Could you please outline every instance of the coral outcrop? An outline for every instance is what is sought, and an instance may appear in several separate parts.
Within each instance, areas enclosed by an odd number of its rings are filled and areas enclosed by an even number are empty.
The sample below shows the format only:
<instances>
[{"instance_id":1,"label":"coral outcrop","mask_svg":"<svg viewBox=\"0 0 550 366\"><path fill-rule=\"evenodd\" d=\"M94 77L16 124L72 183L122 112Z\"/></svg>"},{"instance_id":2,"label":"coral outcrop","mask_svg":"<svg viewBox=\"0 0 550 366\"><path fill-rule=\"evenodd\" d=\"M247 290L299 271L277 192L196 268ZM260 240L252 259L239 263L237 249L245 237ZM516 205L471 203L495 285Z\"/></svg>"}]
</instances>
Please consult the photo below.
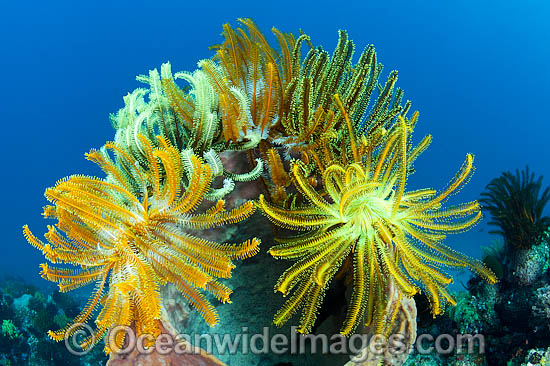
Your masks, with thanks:
<instances>
[{"instance_id":1,"label":"coral outcrop","mask_svg":"<svg viewBox=\"0 0 550 366\"><path fill-rule=\"evenodd\" d=\"M87 350L117 325L132 326L138 336L183 333L236 336L284 331L295 342L305 342L304 354L295 355L292 351L248 353L248 348L231 355L209 348L197 355L149 353L112 354L109 365L219 365L218 358L228 364L265 365L302 362L324 366L346 363L349 352L315 352L314 335L334 336L341 341L354 334L386 336L396 332L405 341L402 354L368 354L361 365L402 365L416 335L415 294L423 293L433 315L443 314L447 305L457 304L448 287L453 277L445 271L465 267L493 285L498 279L487 266L444 245L447 235L466 231L482 219L477 200L447 207L446 201L467 183L473 172L473 154L466 154L466 161L444 189L407 190L406 184L416 160L432 142L429 135L414 144L412 137L419 115L396 86L397 71L390 72L386 80L381 82L382 68L371 45L353 62L354 44L342 30L333 54L314 46L309 36L286 33L273 29L279 48L272 47L251 19L239 19L241 29L223 25L223 39L212 59L199 61L197 71L172 73L170 62L137 78L146 85L124 96L124 107L111 116L116 140L86 155L105 172L105 177L70 176L46 191L45 217L57 220L41 242L26 226L23 234L51 264L42 264L42 277L57 283L63 293L95 282L96 287L80 314L62 330L48 332L58 342L90 323L97 329L79 344ZM129 339L122 334L107 342L106 353L118 349ZM18 338L11 322L5 322L5 334ZM54 327L46 316L38 318L44 330ZM284 303L269 289L273 286L288 299ZM538 194L533 178L527 174L528 186ZM253 211L259 207L275 226ZM516 271L523 278L534 266ZM271 257L296 262L285 270L285 263ZM475 301L465 301L464 307L479 307ZM258 235L267 249L260 254ZM539 207L535 204L535 215L539 224ZM273 324L265 316L275 313ZM544 269L533 269L539 277ZM55 323L69 320L57 317Z\"/></svg>"},{"instance_id":2,"label":"coral outcrop","mask_svg":"<svg viewBox=\"0 0 550 366\"><path fill-rule=\"evenodd\" d=\"M69 317L76 315L81 304L79 299L69 295L56 293L52 296L48 295L48 291L41 290L19 278L1 278L0 283L0 366L35 366L52 365L79 366L84 364L93 365L104 365L107 359L100 348L94 349L85 355L79 356L70 353L64 343L57 343L48 338L47 330L54 327L62 327L69 321Z\"/></svg>"},{"instance_id":3,"label":"coral outcrop","mask_svg":"<svg viewBox=\"0 0 550 366\"><path fill-rule=\"evenodd\" d=\"M370 327L362 329L361 333L369 337L383 336L384 344L384 349L381 351L372 352L373 348L369 345L360 351L352 360L345 364L345 366L401 366L408 358L416 339L417 333L417 311L415 302L412 298L402 296L397 287L390 282L386 290L388 294L388 301L384 312L385 316L384 323L387 327L382 334L376 328ZM400 341L398 346L393 344L390 337L394 337L394 339Z\"/></svg>"},{"instance_id":4,"label":"coral outcrop","mask_svg":"<svg viewBox=\"0 0 550 366\"><path fill-rule=\"evenodd\" d=\"M531 285L549 269L550 265L550 248L547 242L544 241L539 244L535 244L528 248L521 248L511 251L510 256L510 271L510 282L516 282L520 285L527 286Z\"/></svg>"},{"instance_id":5,"label":"coral outcrop","mask_svg":"<svg viewBox=\"0 0 550 366\"><path fill-rule=\"evenodd\" d=\"M193 346L184 340L177 338L178 333L170 326L165 314L163 314L164 321L159 321L159 337L165 337L170 341L172 349L168 351L158 350L155 348L148 352L139 351L139 348L132 348L130 352L122 354L115 353L111 354L106 366L225 366L225 364L199 348Z\"/></svg>"}]
</instances>

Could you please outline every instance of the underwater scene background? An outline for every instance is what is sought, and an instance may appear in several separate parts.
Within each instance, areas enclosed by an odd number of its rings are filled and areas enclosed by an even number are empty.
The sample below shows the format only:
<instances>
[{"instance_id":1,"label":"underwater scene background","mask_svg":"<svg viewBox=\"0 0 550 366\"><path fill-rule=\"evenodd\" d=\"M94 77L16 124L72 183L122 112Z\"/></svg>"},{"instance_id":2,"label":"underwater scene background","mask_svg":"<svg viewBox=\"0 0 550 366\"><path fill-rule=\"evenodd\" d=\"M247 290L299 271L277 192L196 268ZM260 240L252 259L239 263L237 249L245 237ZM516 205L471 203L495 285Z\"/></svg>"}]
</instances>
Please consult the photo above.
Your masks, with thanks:
<instances>
[{"instance_id":1,"label":"underwater scene background","mask_svg":"<svg viewBox=\"0 0 550 366\"><path fill-rule=\"evenodd\" d=\"M126 365L139 359L142 364L215 365L550 365L550 213L547 204L550 149L547 148L550 98L550 4L547 1L377 1L335 3L334 2L4 2L0 16L4 88L0 90L5 140L1 145L4 237L0 245L0 365ZM150 358L106 356L101 331L118 324L109 317L147 334L388 334L402 332L413 352L407 357L386 354L350 364L350 352L316 354L308 342L305 354L240 351L227 355L214 349L195 357ZM325 89L313 77L315 66L306 69L309 42L336 60L343 29L356 47L347 74L361 75L361 66L381 64L377 86L357 86L359 101L369 89L373 94L363 118L348 79ZM119 132L131 125L134 112L122 98L137 88L164 88L151 116L170 109L173 123L188 127L197 121L220 119L213 133L195 126L177 136L169 127L165 140ZM485 350L422 353L413 345L419 335L484 334ZM97 290L97 309L83 320L100 330L96 338L83 340L85 346L95 344L84 356L70 354L64 342L67 325L93 300ZM303 96L308 84L319 93L308 118L328 125L334 115L334 137L314 124L271 126L278 118L290 121L304 117ZM145 255L134 259L110 252L111 247L89 246L85 243L109 242L106 228L127 227L129 251ZM344 223L366 220L360 212L373 201L392 202L387 218L349 229ZM418 254L400 235L409 238L422 231L425 249L439 241L438 235L457 232L443 243L454 250ZM303 32L301 55L288 61L273 27L298 39ZM59 233L86 238L80 246L42 238L57 217ZM399 70L393 93L380 112L371 112L394 70ZM218 50L234 58L233 49L252 49L242 55L247 66L225 67L223 58L212 60ZM254 103L249 91L251 81L236 82L259 65L258 89L263 92ZM101 148L108 140L116 169L110 169L102 150L84 160L84 153ZM329 232L322 243L331 255L315 257L315 240ZM239 26L255 39L250 45L236 44ZM186 247L179 252L156 251L150 242ZM313 230L313 242L294 238L300 226ZM357 153L371 160L373 172L380 161L381 172L375 180ZM75 174L109 179L100 183L75 179L57 182ZM426 135L432 136L431 144L418 159L412 158ZM177 106L197 103L187 124ZM376 60L362 63L360 54L374 44ZM292 238L297 248L277 246L273 236ZM290 261L303 255L305 268L292 273ZM311 72L289 89L295 71ZM149 201L137 216L129 202ZM321 182L345 182L331 193ZM136 117L147 109L135 94ZM116 152L124 145L133 158L127 160ZM255 31L261 31L274 51L268 50ZM315 156L326 144L329 150L317 163ZM362 187L346 196L343 185ZM439 194L409 192L432 187ZM331 205L315 200L319 190ZM174 225L188 226L179 237ZM387 254L384 246L405 248ZM285 87L268 89L275 79ZM345 250L341 237L354 242ZM405 92L398 104L396 96L400 87ZM152 267L137 269L141 259ZM365 80L373 80L370 71L363 71ZM185 262L172 259L186 252ZM372 243L372 254L361 244ZM121 267L109 266L122 257ZM340 211L329 206L342 202ZM366 327L364 316L374 318Z\"/></svg>"}]
</instances>

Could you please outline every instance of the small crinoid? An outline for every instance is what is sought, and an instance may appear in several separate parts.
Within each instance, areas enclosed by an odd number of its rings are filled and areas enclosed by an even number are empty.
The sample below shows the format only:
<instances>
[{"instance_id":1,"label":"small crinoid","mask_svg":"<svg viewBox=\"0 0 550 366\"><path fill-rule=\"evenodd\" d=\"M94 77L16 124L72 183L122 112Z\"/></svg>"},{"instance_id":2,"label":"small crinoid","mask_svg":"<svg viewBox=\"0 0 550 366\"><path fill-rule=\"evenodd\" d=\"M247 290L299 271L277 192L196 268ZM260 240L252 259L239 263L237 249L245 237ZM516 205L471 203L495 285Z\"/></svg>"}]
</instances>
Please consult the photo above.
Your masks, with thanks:
<instances>
[{"instance_id":1,"label":"small crinoid","mask_svg":"<svg viewBox=\"0 0 550 366\"><path fill-rule=\"evenodd\" d=\"M44 207L44 217L58 219L56 226L49 226L45 236L49 243L40 242L25 225L23 234L31 244L39 249L51 263L62 263L61 268L42 263L42 276L46 279L58 283L60 291L64 292L95 282L96 287L83 311L65 329L49 332L50 337L58 341L75 332L99 310L95 323L98 329L80 344L85 349L95 345L109 329L116 325L135 326L139 334L158 335L161 310L159 287L168 283L174 284L194 308L199 311L207 323L212 326L219 320L216 310L206 299L202 291L208 292L224 303L229 301L230 289L216 279L230 277L234 259L241 259L256 254L259 242L256 238L239 245L216 243L190 235L185 229L202 229L241 221L253 213L254 207L250 201L230 211L224 211L224 202L220 201L204 213L193 214L210 186L212 176L209 166L192 155L184 156L163 138L158 139L159 148L154 148L149 140L140 135L145 160L139 164L130 159L128 153L115 144L107 143L102 151L92 150L86 158L96 163L109 175L106 179L76 175L62 179L52 188L46 189L45 196L54 205ZM121 346L124 339L123 331L115 340L117 348ZM118 160L115 164L106 150L112 150ZM70 269L64 264L75 265L78 269Z\"/></svg>"},{"instance_id":2,"label":"small crinoid","mask_svg":"<svg viewBox=\"0 0 550 366\"><path fill-rule=\"evenodd\" d=\"M543 216L545 207L550 200L550 187L546 187L542 192L542 175L535 179L535 173L530 172L528 166L523 171L516 170L515 175L511 171L504 172L498 177L493 179L486 187L486 191L481 193L482 208L490 213L492 220L488 223L499 228L491 233L502 234L506 245L522 249L527 249L536 244L550 224L550 216Z\"/></svg>"},{"instance_id":3,"label":"small crinoid","mask_svg":"<svg viewBox=\"0 0 550 366\"><path fill-rule=\"evenodd\" d=\"M269 203L262 195L258 202L264 212L276 225L292 230L307 231L305 235L281 239L281 244L270 249L270 254L277 257L296 261L280 278L275 288L286 296L294 289L293 294L275 316L274 323L280 325L285 322L299 309L303 309L299 332L306 333L311 330L328 285L347 259L353 263L353 291L341 333L347 335L354 331L363 317L368 326L376 319L378 330L383 326L386 287L389 281L393 281L404 296L411 296L422 289L429 298L433 314L442 314L446 302L456 303L445 287L453 280L441 270L465 267L476 272L491 282L496 282L494 274L480 262L469 258L442 244L447 234L462 232L477 223L481 217L479 204L475 201L443 209L444 201L466 183L473 170L473 156L469 154L459 172L444 190L438 193L431 188L407 192L405 186L408 174L412 171L412 162L429 145L429 137L413 148L410 139L410 133L416 120L416 115L410 121L399 115L397 123L375 140L356 140L351 130L353 159L346 164L334 161L322 173L322 189L316 188L314 174L308 177L310 169L302 161L294 161L289 170L293 183L310 205L282 208Z\"/></svg>"}]
</instances>

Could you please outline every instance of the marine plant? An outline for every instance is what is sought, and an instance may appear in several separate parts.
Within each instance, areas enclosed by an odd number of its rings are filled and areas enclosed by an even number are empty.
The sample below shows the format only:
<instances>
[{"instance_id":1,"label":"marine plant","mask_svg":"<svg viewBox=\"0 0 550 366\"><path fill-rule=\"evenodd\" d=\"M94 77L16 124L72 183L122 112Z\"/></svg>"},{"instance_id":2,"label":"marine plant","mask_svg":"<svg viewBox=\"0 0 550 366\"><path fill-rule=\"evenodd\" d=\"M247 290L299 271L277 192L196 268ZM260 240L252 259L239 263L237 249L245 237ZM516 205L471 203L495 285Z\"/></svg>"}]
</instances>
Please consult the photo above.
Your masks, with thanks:
<instances>
[{"instance_id":1,"label":"marine plant","mask_svg":"<svg viewBox=\"0 0 550 366\"><path fill-rule=\"evenodd\" d=\"M543 215L543 211L550 199L550 187L546 187L542 192L542 175L535 179L535 173L529 171L528 165L523 171L517 169L514 175L511 171L504 172L498 177L490 181L485 191L481 193L482 208L490 213L491 219L489 225L495 226L499 229L490 232L492 233L501 234L505 241L506 245L519 248L529 248L534 245L550 225L550 217Z\"/></svg>"},{"instance_id":2,"label":"marine plant","mask_svg":"<svg viewBox=\"0 0 550 366\"><path fill-rule=\"evenodd\" d=\"M241 221L251 215L255 209L251 201L229 211L224 210L224 201L219 201L203 213L195 213L212 181L211 168L195 156L182 154L163 137L157 137L159 147L155 148L143 135L137 135L145 155L146 169L135 162L124 148L108 142L103 149L90 151L85 157L100 166L107 175L106 179L77 175L62 179L53 187L46 190L45 196L53 204L44 208L44 217L58 220L54 226L48 226L47 243L40 241L25 225L24 234L28 241L43 253L48 261L62 266L41 265L43 278L58 284L62 293L95 282L96 286L87 304L71 323L61 330L48 332L51 338L59 341L79 330L99 308L95 322L97 329L80 344L85 350L97 343L112 326L119 325L134 326L139 334L158 335L161 310L159 287L168 283L174 284L193 307L198 310L208 324L212 326L218 322L218 313L202 292L208 292L222 302L228 302L232 291L217 279L230 277L233 266L232 259L242 259L255 254L258 250L259 240L252 239L240 244L222 244L199 238L189 233L189 229L204 229ZM115 340L118 348L125 339L122 331ZM115 154L118 164L111 159L109 150ZM66 264L74 265L76 269L67 268Z\"/></svg>"}]
</instances>

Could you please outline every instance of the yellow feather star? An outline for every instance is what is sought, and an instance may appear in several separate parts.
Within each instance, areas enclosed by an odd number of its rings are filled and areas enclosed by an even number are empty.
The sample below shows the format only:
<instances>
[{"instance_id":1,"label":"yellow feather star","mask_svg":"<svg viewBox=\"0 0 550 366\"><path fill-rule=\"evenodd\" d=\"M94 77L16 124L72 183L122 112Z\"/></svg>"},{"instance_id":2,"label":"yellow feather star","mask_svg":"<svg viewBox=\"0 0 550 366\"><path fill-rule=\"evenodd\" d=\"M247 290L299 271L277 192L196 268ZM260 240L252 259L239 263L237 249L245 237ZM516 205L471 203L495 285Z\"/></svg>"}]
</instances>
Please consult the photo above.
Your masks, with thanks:
<instances>
[{"instance_id":1,"label":"yellow feather star","mask_svg":"<svg viewBox=\"0 0 550 366\"><path fill-rule=\"evenodd\" d=\"M326 290L331 280L343 266L345 259L353 262L353 291L341 333L347 335L352 334L363 318L367 326L376 321L379 332L384 328L382 311L385 305L385 289L389 281L393 281L404 295L411 296L423 289L429 298L434 316L443 312L445 303L456 303L445 287L453 280L441 270L468 267L492 283L496 282L495 275L480 262L469 258L442 244L447 234L462 232L476 224L481 218L480 205L475 201L443 209L443 202L467 182L473 171L473 156L468 154L465 163L446 189L439 193L431 189L405 192L405 185L414 160L429 143L429 138L425 139L415 148L411 150L409 134L416 120L416 115L409 123L403 117L387 132L366 144L359 146L350 127L352 160L349 164L334 162L322 172L322 190L317 189L308 175L310 168L298 159L291 164L290 175L294 185L310 204L299 207L284 208L268 203L262 195L258 201L265 214L278 226L291 230L308 231L305 235L281 239L281 243L269 250L274 257L296 261L280 278L274 289L286 295L293 293L273 319L276 325L283 325L297 310L302 309L299 332L306 333L312 329Z\"/></svg>"},{"instance_id":2,"label":"yellow feather star","mask_svg":"<svg viewBox=\"0 0 550 366\"><path fill-rule=\"evenodd\" d=\"M259 240L253 239L238 245L222 244L198 238L187 233L184 229L203 229L241 221L254 213L252 201L230 211L224 211L224 202L220 201L205 213L193 214L212 182L211 168L193 155L187 168L180 152L162 138L158 138L159 148L153 148L152 143L140 135L140 140L147 159L141 165L131 159L126 151L111 143L106 143L105 148L115 153L118 163L114 163L105 150L92 150L86 158L96 163L109 175L107 179L75 175L60 180L55 187L46 190L45 196L54 205L45 207L43 216L59 220L55 226L49 226L45 243L36 238L25 225L23 234L31 244L43 252L47 260L54 264L61 263L61 268L42 263L42 276L46 279L58 283L60 291L64 292L95 282L96 287L84 309L65 329L48 332L51 338L58 341L77 331L80 324L86 323L97 309L101 309L95 321L97 330L80 344L85 349L93 347L112 326L134 324L137 332L158 335L161 306L159 287L169 282L175 285L211 327L218 322L217 311L201 292L208 292L224 303L229 301L231 290L215 278L229 278L234 265L230 259L242 259L258 253ZM123 336L116 339L117 346L122 346ZM68 269L65 264L75 265L79 269ZM187 183L182 190L182 181Z\"/></svg>"}]
</instances>

